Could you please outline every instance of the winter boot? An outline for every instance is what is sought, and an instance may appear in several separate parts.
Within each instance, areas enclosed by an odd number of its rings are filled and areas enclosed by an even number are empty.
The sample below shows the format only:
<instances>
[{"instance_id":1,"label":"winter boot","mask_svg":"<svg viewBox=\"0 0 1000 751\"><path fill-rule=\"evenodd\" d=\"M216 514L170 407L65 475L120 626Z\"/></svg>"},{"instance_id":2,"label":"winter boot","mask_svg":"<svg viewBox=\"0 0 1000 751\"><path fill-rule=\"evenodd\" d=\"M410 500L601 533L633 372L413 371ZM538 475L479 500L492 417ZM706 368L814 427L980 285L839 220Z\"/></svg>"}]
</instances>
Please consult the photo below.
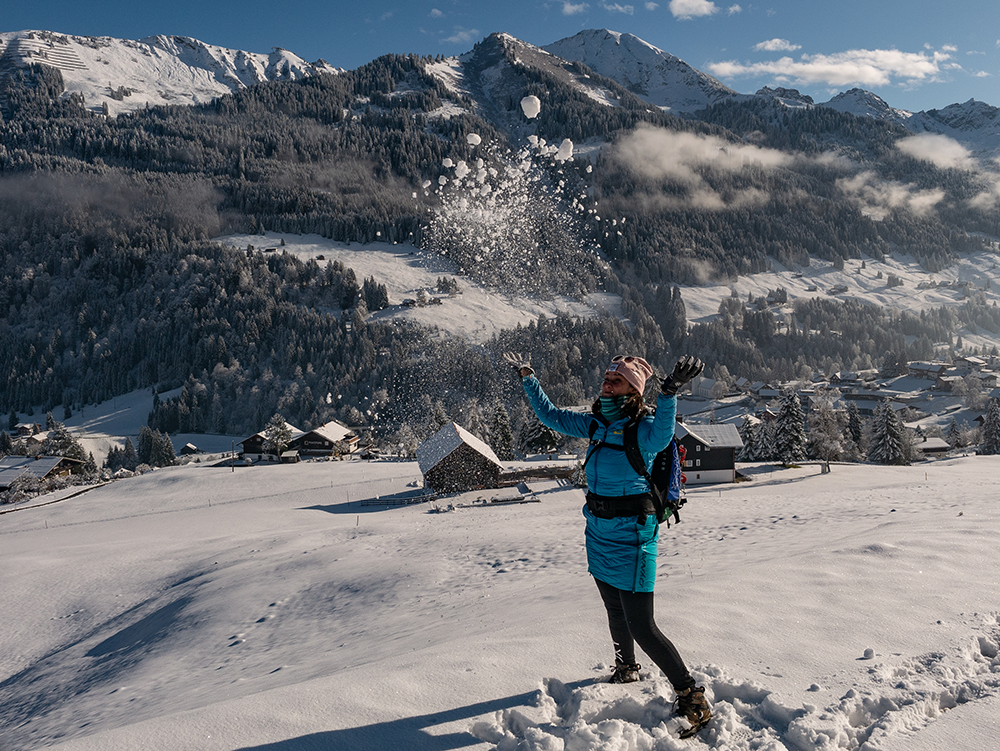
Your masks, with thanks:
<instances>
[{"instance_id":1,"label":"winter boot","mask_svg":"<svg viewBox=\"0 0 1000 751\"><path fill-rule=\"evenodd\" d=\"M690 723L690 727L680 733L680 738L688 738L694 735L708 724L712 716L711 711L704 694L704 687L698 686L677 692L675 704L675 710L677 714L683 717Z\"/></svg>"},{"instance_id":2,"label":"winter boot","mask_svg":"<svg viewBox=\"0 0 1000 751\"><path fill-rule=\"evenodd\" d=\"M636 663L626 663L616 660L616 664L614 672L608 680L608 683L619 684L635 682L640 680L639 671L642 667Z\"/></svg>"}]
</instances>

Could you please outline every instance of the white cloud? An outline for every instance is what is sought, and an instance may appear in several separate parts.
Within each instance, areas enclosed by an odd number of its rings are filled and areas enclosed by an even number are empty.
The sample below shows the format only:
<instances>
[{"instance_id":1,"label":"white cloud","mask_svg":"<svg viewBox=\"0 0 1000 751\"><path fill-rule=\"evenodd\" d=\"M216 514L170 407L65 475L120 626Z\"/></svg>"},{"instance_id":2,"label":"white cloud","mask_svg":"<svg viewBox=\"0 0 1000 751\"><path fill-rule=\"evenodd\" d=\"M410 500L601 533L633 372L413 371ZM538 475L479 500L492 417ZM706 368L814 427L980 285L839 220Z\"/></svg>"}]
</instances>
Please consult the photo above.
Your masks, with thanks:
<instances>
[{"instance_id":1,"label":"white cloud","mask_svg":"<svg viewBox=\"0 0 1000 751\"><path fill-rule=\"evenodd\" d=\"M710 0L671 0L669 4L670 11L676 18L683 19L690 19L696 17L708 16L714 14L719 10L715 3Z\"/></svg>"},{"instance_id":2,"label":"white cloud","mask_svg":"<svg viewBox=\"0 0 1000 751\"><path fill-rule=\"evenodd\" d=\"M480 36L480 32L475 29L465 29L457 26L453 35L442 40L441 41L445 43L467 43L476 39Z\"/></svg>"},{"instance_id":3,"label":"white cloud","mask_svg":"<svg viewBox=\"0 0 1000 751\"><path fill-rule=\"evenodd\" d=\"M630 5L621 5L617 3L611 4L606 2L602 2L601 7L610 12L615 12L630 15L634 15L634 6Z\"/></svg>"},{"instance_id":4,"label":"white cloud","mask_svg":"<svg viewBox=\"0 0 1000 751\"><path fill-rule=\"evenodd\" d=\"M952 53L958 51L957 47L953 45L943 45L941 49L944 51Z\"/></svg>"},{"instance_id":5,"label":"white cloud","mask_svg":"<svg viewBox=\"0 0 1000 751\"><path fill-rule=\"evenodd\" d=\"M645 2L645 8L650 11L654 11L659 8L659 4L655 2Z\"/></svg>"},{"instance_id":6,"label":"white cloud","mask_svg":"<svg viewBox=\"0 0 1000 751\"><path fill-rule=\"evenodd\" d=\"M442 11L434 7L430 12L430 16L434 18L441 18L445 15Z\"/></svg>"},{"instance_id":7,"label":"white cloud","mask_svg":"<svg viewBox=\"0 0 1000 751\"><path fill-rule=\"evenodd\" d=\"M953 139L941 134L921 133L898 141L896 147L905 154L921 160L929 162L941 168L976 169L977 165L970 152L966 147Z\"/></svg>"},{"instance_id":8,"label":"white cloud","mask_svg":"<svg viewBox=\"0 0 1000 751\"><path fill-rule=\"evenodd\" d=\"M789 40L778 38L759 43L752 48L756 51L793 51L801 49L801 45L793 44Z\"/></svg>"},{"instance_id":9,"label":"white cloud","mask_svg":"<svg viewBox=\"0 0 1000 751\"><path fill-rule=\"evenodd\" d=\"M716 137L667 130L650 126L641 126L619 142L614 151L615 157L639 176L652 180L670 180L684 187L686 191L681 195L665 196L662 191L657 190L641 199L663 208L688 207L715 210L744 206L755 206L766 202L768 194L757 189L737 190L724 196L713 189L700 173L704 170L736 172L750 166L757 168L771 169L792 164L796 158L777 150L762 148L746 144L735 144Z\"/></svg>"},{"instance_id":10,"label":"white cloud","mask_svg":"<svg viewBox=\"0 0 1000 751\"><path fill-rule=\"evenodd\" d=\"M921 190L910 184L884 181L871 171L864 171L852 177L838 180L837 185L846 195L858 203L863 213L878 219L884 218L889 212L903 210L918 215L925 215L933 210L945 197L944 189Z\"/></svg>"},{"instance_id":11,"label":"white cloud","mask_svg":"<svg viewBox=\"0 0 1000 751\"><path fill-rule=\"evenodd\" d=\"M738 14L742 12L743 8L738 4L734 4L727 8L727 13L730 15Z\"/></svg>"},{"instance_id":12,"label":"white cloud","mask_svg":"<svg viewBox=\"0 0 1000 751\"><path fill-rule=\"evenodd\" d=\"M989 77L992 75L989 72L985 71L979 71L974 73L973 74L974 77L978 77L982 78Z\"/></svg>"},{"instance_id":13,"label":"white cloud","mask_svg":"<svg viewBox=\"0 0 1000 751\"><path fill-rule=\"evenodd\" d=\"M584 2L576 4L568 1L570 0L564 0L562 10L563 15L570 16L584 12L589 8L589 4Z\"/></svg>"},{"instance_id":14,"label":"white cloud","mask_svg":"<svg viewBox=\"0 0 1000 751\"><path fill-rule=\"evenodd\" d=\"M773 61L746 64L733 61L711 63L706 66L711 73L719 77L772 76L784 81L796 81L808 84L825 84L836 87L849 85L878 86L888 85L896 78L911 83L935 80L951 55L942 52L924 53L910 53L897 50L851 50L830 55L803 55L798 59L786 57Z\"/></svg>"}]
</instances>

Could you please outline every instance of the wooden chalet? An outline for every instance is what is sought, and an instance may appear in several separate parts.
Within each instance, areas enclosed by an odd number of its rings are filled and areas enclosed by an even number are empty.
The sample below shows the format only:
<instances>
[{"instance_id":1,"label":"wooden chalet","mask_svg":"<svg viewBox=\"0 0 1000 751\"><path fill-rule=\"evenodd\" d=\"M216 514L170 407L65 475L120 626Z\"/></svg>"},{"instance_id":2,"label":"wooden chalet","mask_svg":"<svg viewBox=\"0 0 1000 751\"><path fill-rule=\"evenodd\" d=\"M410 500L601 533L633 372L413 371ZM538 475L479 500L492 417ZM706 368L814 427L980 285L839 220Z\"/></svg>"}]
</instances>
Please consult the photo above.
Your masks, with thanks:
<instances>
[{"instance_id":1,"label":"wooden chalet","mask_svg":"<svg viewBox=\"0 0 1000 751\"><path fill-rule=\"evenodd\" d=\"M679 444L684 447L686 454L683 469L687 485L736 482L736 455L744 445L736 426L732 424L694 425L678 423L674 432Z\"/></svg>"},{"instance_id":2,"label":"wooden chalet","mask_svg":"<svg viewBox=\"0 0 1000 751\"><path fill-rule=\"evenodd\" d=\"M241 447L240 453L243 460L272 462L276 462L280 461L280 456L264 451L265 433L263 430L236 444ZM305 432L290 424L286 424L291 432L290 444Z\"/></svg>"},{"instance_id":3,"label":"wooden chalet","mask_svg":"<svg viewBox=\"0 0 1000 751\"><path fill-rule=\"evenodd\" d=\"M53 456L26 457L20 456L7 456L0 458L0 491L6 490L18 479L26 474L39 479L77 474L83 471L84 462L67 457Z\"/></svg>"},{"instance_id":4,"label":"wooden chalet","mask_svg":"<svg viewBox=\"0 0 1000 751\"><path fill-rule=\"evenodd\" d=\"M503 466L491 448L484 442L454 423L448 423L417 448L417 461L424 480L424 485L439 492L447 493L498 487Z\"/></svg>"},{"instance_id":5,"label":"wooden chalet","mask_svg":"<svg viewBox=\"0 0 1000 751\"><path fill-rule=\"evenodd\" d=\"M944 455L951 450L951 446L943 439L938 437L933 437L923 436L922 441L915 444L916 449L924 456Z\"/></svg>"},{"instance_id":6,"label":"wooden chalet","mask_svg":"<svg viewBox=\"0 0 1000 751\"><path fill-rule=\"evenodd\" d=\"M318 457L327 457L347 453L353 453L359 449L359 436L349 428L335 421L331 421L321 426L303 433L290 442L289 449L297 450L301 458Z\"/></svg>"}]
</instances>

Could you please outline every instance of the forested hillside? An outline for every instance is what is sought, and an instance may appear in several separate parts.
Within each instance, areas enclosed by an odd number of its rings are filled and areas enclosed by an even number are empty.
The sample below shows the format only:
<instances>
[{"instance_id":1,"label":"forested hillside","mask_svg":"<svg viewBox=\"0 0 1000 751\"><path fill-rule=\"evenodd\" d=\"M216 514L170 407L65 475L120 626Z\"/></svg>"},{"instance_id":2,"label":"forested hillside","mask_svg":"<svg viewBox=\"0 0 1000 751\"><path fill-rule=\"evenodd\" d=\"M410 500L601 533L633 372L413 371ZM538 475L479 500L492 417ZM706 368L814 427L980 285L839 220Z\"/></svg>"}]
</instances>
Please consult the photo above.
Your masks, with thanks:
<instances>
[{"instance_id":1,"label":"forested hillside","mask_svg":"<svg viewBox=\"0 0 1000 751\"><path fill-rule=\"evenodd\" d=\"M995 214L970 208L966 199L982 189L974 175L928 166L894 150L899 130L828 110L780 111L765 105L730 103L703 112L703 122L666 116L579 64L531 66L502 39L491 37L468 56L468 94L456 93L431 72L432 60L392 54L347 74L256 86L207 106L151 109L113 119L88 113L73 98L62 98L59 71L35 66L5 79L0 130L0 369L6 376L0 411L75 409L136 388L183 389L179 398L157 404L150 426L158 430L254 432L277 410L302 428L333 418L373 427L375 439L397 446L448 417L486 435L496 410L514 405L517 392L495 366L497 352L511 347L532 354L543 380L564 403L591 397L607 356L628 349L664 366L685 346L739 375L791 377L807 367L856 368L880 362L888 352L929 357L931 344L949 340L958 321L998 327L995 307L973 298L961 313L917 317L833 301L802 306L788 323L752 301L732 300L717 321L688 330L680 284L762 271L773 258L786 265L910 252L938 270L956 254L985 246L976 232L999 235ZM337 240L407 242L449 255L470 277L521 293L582 295L600 288L622 294L627 320L558 318L504 334L485 350L411 326L366 320L378 278L366 293L352 270L336 263L304 263L290 256L223 248L209 240L227 233L262 231L317 234ZM889 183L947 192L937 210L919 213L902 206L865 207L844 183L862 172ZM560 160L526 140L530 134L557 145L564 138L602 142L593 162ZM594 100L578 87L584 79L615 96L614 106ZM527 119L518 106L530 94L542 103L537 119Z\"/></svg>"}]
</instances>

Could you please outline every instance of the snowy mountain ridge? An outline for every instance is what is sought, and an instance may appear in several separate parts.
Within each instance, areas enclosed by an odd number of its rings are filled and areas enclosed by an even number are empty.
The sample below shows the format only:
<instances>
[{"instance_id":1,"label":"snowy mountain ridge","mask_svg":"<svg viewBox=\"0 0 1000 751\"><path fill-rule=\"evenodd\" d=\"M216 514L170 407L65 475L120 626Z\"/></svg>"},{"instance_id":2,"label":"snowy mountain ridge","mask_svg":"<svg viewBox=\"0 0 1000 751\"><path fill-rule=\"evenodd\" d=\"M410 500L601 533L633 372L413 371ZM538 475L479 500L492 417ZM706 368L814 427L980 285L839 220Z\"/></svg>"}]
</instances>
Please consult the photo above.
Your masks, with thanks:
<instances>
[{"instance_id":1,"label":"snowy mountain ridge","mask_svg":"<svg viewBox=\"0 0 1000 751\"><path fill-rule=\"evenodd\" d=\"M857 88L836 95L827 102L817 104L794 89L765 87L754 94L741 94L676 57L631 34L604 29L588 30L539 48L505 33L491 34L471 52L448 60L448 75L460 74L463 68L478 57L494 58L492 69L480 60L481 92L488 98L503 91L501 59L505 53L523 65L546 70L605 105L617 106L616 96L600 85L572 72L566 61L578 61L656 107L677 114L691 114L726 99L768 97L791 108L823 106L859 116L894 122L916 133L947 134L983 158L1000 155L1000 108L975 100L915 113L894 108L874 93ZM256 53L213 45L187 37L158 35L136 41L106 37L78 36L44 31L0 32L0 79L27 64L44 64L60 69L68 94L81 94L89 110L116 115L163 104L197 105L266 81L295 80L323 73L335 74L344 71L322 60L311 63L278 46L269 53ZM441 62L430 66L440 75Z\"/></svg>"},{"instance_id":2,"label":"snowy mountain ridge","mask_svg":"<svg viewBox=\"0 0 1000 751\"><path fill-rule=\"evenodd\" d=\"M321 60L311 64L287 50L276 47L269 53L255 53L224 48L181 36L153 36L137 41L101 37L77 36L31 30L0 33L0 78L17 68L32 64L42 64L60 69L68 94L81 94L88 109L115 115L151 106L176 104L187 105L201 104L266 81L295 80L321 73L338 73L338 69Z\"/></svg>"},{"instance_id":3,"label":"snowy mountain ridge","mask_svg":"<svg viewBox=\"0 0 1000 751\"><path fill-rule=\"evenodd\" d=\"M727 98L738 95L735 91L714 78L694 68L682 60L631 34L602 29L583 31L573 36L542 47L547 51L564 59L582 62L600 75L613 79L630 91L649 103L673 113L690 113Z\"/></svg>"}]
</instances>

